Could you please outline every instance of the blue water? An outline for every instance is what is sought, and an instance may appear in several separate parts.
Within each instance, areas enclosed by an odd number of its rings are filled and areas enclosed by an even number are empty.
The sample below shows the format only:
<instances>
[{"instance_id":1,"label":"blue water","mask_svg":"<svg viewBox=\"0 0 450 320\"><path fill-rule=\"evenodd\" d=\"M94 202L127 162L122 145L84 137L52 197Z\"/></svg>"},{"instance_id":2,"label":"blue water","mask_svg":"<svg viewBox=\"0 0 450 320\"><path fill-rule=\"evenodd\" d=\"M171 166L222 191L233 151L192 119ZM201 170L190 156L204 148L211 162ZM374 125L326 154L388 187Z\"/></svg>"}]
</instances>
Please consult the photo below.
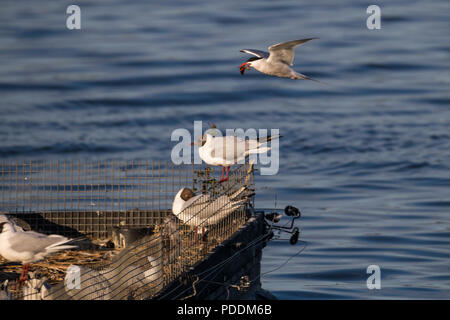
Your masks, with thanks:
<instances>
[{"instance_id":1,"label":"blue water","mask_svg":"<svg viewBox=\"0 0 450 320\"><path fill-rule=\"evenodd\" d=\"M277 176L257 176L257 205L261 208L281 208L290 203L301 209L302 242L293 247L286 241L272 241L264 251L262 271L267 273L292 257L287 264L261 278L263 286L281 299L376 298L450 298L450 60L449 1L377 1L382 13L382 30L367 30L366 1L196 1L76 1L82 12L82 31L68 31L65 25L67 3L59 1L25 1L3 0L0 8L0 159L168 159L174 143L170 141L170 133L177 128L193 129L193 120L213 121L221 128L279 128L283 137L280 143L280 170ZM312 36L321 38L296 49L295 69L328 84L273 78L251 71L241 76L237 67L249 57L239 52L241 48L263 49L277 42ZM366 267L374 263L381 268L381 290L368 290ZM292 258L306 244L305 250Z\"/></svg>"}]
</instances>

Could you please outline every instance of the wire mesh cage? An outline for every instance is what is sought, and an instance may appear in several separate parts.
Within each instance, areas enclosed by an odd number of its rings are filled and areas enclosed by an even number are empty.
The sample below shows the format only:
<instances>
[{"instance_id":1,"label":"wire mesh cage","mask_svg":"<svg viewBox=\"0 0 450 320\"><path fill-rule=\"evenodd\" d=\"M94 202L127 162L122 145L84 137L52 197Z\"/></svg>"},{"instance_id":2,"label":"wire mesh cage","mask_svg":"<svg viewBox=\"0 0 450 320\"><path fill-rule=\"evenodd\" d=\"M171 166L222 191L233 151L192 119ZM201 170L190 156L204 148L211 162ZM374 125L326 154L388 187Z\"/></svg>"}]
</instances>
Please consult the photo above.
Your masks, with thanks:
<instances>
[{"instance_id":1,"label":"wire mesh cage","mask_svg":"<svg viewBox=\"0 0 450 320\"><path fill-rule=\"evenodd\" d=\"M219 168L205 166L175 165L169 162L108 160L104 161L76 161L29 161L25 162L7 161L0 162L0 212L25 221L32 230L47 234L56 233L71 237L84 236L91 240L110 239L117 245L127 231L141 229L148 231L116 252L108 259L99 259L96 264L83 265L80 258L72 257L72 269L66 262L50 289L37 280L27 282L27 287L16 293L16 297L34 299L146 299L156 296L165 286L201 260L209 252L239 229L247 220L246 208L253 199L253 169L251 163L234 167L228 181L218 185ZM73 273L82 284L69 289L66 277Z\"/></svg>"}]
</instances>

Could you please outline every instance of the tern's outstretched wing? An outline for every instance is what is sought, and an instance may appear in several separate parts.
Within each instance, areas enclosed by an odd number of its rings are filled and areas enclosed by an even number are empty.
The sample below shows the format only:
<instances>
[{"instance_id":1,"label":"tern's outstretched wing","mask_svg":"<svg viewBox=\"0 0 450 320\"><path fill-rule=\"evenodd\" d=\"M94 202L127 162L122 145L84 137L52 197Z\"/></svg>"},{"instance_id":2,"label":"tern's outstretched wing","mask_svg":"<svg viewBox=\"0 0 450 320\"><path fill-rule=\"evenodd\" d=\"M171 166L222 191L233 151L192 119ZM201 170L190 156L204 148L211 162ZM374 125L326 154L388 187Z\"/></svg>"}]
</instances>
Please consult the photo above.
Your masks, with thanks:
<instances>
[{"instance_id":1,"label":"tern's outstretched wing","mask_svg":"<svg viewBox=\"0 0 450 320\"><path fill-rule=\"evenodd\" d=\"M239 51L242 52L250 54L255 56L259 58L267 58L269 57L269 53L267 52L254 49L243 49Z\"/></svg>"},{"instance_id":2,"label":"tern's outstretched wing","mask_svg":"<svg viewBox=\"0 0 450 320\"><path fill-rule=\"evenodd\" d=\"M295 47L313 39L318 39L316 38L306 38L308 39L303 39L290 41L277 44L270 46L269 49L270 55L269 60L280 61L292 66L294 58L294 49Z\"/></svg>"}]
</instances>

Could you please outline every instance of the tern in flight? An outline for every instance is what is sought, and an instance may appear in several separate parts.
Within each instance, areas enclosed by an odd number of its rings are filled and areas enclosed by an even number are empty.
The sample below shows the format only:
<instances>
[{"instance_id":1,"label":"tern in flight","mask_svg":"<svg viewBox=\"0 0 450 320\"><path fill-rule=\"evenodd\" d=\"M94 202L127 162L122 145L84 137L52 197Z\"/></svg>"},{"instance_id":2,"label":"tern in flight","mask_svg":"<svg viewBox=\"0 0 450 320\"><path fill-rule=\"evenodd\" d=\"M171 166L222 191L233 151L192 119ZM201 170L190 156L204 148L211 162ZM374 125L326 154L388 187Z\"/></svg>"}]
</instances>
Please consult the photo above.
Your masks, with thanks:
<instances>
[{"instance_id":1,"label":"tern in flight","mask_svg":"<svg viewBox=\"0 0 450 320\"><path fill-rule=\"evenodd\" d=\"M268 48L269 52L252 49L243 49L239 51L250 54L254 56L250 58L247 61L240 65L240 73L243 75L245 71L253 68L262 73L273 76L298 80L302 80L302 79L318 81L307 76L297 72L292 69L294 57L294 51L295 47L303 44L313 39L318 39L316 38L306 38L308 39L303 39L284 42L273 45Z\"/></svg>"}]
</instances>

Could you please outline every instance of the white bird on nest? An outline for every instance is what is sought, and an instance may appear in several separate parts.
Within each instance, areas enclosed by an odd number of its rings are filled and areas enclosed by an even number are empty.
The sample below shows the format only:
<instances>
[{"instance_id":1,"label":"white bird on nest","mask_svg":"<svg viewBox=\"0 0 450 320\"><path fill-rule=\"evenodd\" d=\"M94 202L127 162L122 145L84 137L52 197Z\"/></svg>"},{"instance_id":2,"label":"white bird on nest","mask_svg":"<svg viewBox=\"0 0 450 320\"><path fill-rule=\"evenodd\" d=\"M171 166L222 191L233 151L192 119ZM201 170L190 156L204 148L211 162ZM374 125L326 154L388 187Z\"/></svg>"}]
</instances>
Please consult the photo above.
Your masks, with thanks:
<instances>
[{"instance_id":1,"label":"white bird on nest","mask_svg":"<svg viewBox=\"0 0 450 320\"><path fill-rule=\"evenodd\" d=\"M213 200L209 194L203 194L195 195L191 189L187 188L180 189L176 195L173 202L172 211L176 217L189 226L196 227L198 232L198 227L204 228L208 226L216 224L220 221L239 208L243 206L246 200L245 198L237 200L236 198L243 193L246 187L242 187L230 196L227 195L223 195Z\"/></svg>"},{"instance_id":2,"label":"white bird on nest","mask_svg":"<svg viewBox=\"0 0 450 320\"><path fill-rule=\"evenodd\" d=\"M27 279L30 263L39 261L50 255L62 250L75 248L78 246L66 244L72 240L60 235L47 235L31 231L24 231L15 227L15 225L9 222L0 222L0 255L7 260L15 262L21 262L23 265L22 273L19 280L19 284Z\"/></svg>"}]
</instances>

